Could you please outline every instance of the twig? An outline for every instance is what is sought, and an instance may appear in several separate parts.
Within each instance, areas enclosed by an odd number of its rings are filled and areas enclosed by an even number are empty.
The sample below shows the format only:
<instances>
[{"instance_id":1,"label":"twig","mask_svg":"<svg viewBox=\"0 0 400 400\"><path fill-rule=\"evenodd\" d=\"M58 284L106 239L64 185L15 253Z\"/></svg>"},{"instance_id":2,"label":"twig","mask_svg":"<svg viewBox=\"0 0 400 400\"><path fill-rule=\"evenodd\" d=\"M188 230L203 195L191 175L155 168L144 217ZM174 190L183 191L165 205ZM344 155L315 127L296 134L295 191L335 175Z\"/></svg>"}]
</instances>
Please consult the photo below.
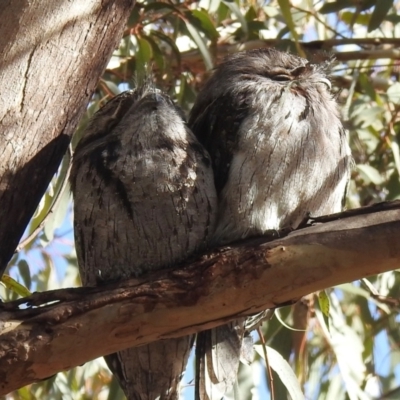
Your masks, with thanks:
<instances>
[{"instance_id":1,"label":"twig","mask_svg":"<svg viewBox=\"0 0 400 400\"><path fill-rule=\"evenodd\" d=\"M260 327L258 327L257 330L262 346L265 359L266 369L267 374L266 378L269 388L271 396L271 400L275 400L274 392L274 388L272 372L270 365L268 361L268 357L267 353L266 344L263 334Z\"/></svg>"},{"instance_id":2,"label":"twig","mask_svg":"<svg viewBox=\"0 0 400 400\"><path fill-rule=\"evenodd\" d=\"M20 242L16 249L14 253L18 253L19 252L36 237L43 228L46 222L52 213L54 209L58 206L59 202L61 201L62 195L68 183L68 180L72 164L70 163L63 181L62 185L60 189L57 193L52 204L47 213L39 224L36 228L30 235ZM72 153L71 148L69 147L68 153L71 159Z\"/></svg>"}]
</instances>

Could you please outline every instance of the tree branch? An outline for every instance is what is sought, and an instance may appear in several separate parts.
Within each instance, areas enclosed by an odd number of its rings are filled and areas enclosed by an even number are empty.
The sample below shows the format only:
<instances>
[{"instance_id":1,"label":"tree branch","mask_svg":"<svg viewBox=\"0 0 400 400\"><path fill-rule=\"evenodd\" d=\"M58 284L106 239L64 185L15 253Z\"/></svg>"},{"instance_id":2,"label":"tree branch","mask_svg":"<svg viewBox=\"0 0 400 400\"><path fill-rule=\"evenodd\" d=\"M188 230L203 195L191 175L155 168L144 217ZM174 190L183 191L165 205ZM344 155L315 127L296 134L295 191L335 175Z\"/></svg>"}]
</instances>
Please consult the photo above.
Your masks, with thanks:
<instances>
[{"instance_id":1,"label":"tree branch","mask_svg":"<svg viewBox=\"0 0 400 400\"><path fill-rule=\"evenodd\" d=\"M0 316L0 395L108 353L166 338L182 336L220 325L239 316L249 315L265 309L290 303L311 292L364 277L398 268L400 264L400 218L399 201L358 210L356 216L354 210L327 219L343 218L296 231L283 238L269 242L264 238L255 239L213 251L181 267L152 274L143 279L93 288L66 289L34 294L28 298L2 305ZM23 302L29 308L18 309Z\"/></svg>"},{"instance_id":2,"label":"tree branch","mask_svg":"<svg viewBox=\"0 0 400 400\"><path fill-rule=\"evenodd\" d=\"M341 39L334 39L318 40L307 42L299 42L300 46L306 53L311 54L317 53L323 51L327 51L334 56L340 62L347 62L351 60L366 60L382 58L392 58L397 59L400 55L398 48L400 45L400 38L343 38ZM236 53L242 51L267 47L278 47L281 49L291 49L295 52L295 41L288 39L258 39L241 43L229 44L225 43L219 44L216 51L217 59L214 60L216 64L227 55ZM205 72L204 62L201 54L196 48L182 53L181 58L182 64L189 70L199 72ZM346 45L347 44L354 44L366 49L355 51L337 51L333 50L334 47Z\"/></svg>"}]
</instances>

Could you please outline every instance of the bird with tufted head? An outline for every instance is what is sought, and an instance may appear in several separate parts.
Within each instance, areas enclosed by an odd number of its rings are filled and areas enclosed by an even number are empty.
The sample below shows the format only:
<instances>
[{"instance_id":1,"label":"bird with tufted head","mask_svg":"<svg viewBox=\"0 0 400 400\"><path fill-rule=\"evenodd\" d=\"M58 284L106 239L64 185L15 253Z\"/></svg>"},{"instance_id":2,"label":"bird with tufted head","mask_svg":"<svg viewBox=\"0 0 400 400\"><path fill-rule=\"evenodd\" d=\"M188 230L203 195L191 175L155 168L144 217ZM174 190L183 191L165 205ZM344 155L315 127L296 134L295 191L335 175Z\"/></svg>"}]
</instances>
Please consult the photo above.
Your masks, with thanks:
<instances>
[{"instance_id":1,"label":"bird with tufted head","mask_svg":"<svg viewBox=\"0 0 400 400\"><path fill-rule=\"evenodd\" d=\"M257 49L236 54L225 59L216 69L197 97L189 118L189 125L200 142L211 154L219 204L216 230L211 241L215 246L285 228L296 228L308 215L317 216L339 212L341 208L350 174L351 156L346 137L328 75L331 61L314 64L303 58L273 49ZM236 380L245 322L242 320L199 334L197 341L198 375L197 398L215 400L221 398Z\"/></svg>"},{"instance_id":2,"label":"bird with tufted head","mask_svg":"<svg viewBox=\"0 0 400 400\"><path fill-rule=\"evenodd\" d=\"M217 205L210 158L186 124L182 112L167 95L157 90L149 80L135 89L116 96L94 115L74 153L70 180L74 199L74 231L79 268L83 285L93 286L112 281L120 281L133 277L145 277L147 273L175 265L193 254L204 250L214 230ZM117 378L128 400L177 400L179 396L179 386L193 342L192 335L180 338L164 340L135 348L130 348L105 356L106 362ZM140 325L131 329L141 336Z\"/></svg>"}]
</instances>

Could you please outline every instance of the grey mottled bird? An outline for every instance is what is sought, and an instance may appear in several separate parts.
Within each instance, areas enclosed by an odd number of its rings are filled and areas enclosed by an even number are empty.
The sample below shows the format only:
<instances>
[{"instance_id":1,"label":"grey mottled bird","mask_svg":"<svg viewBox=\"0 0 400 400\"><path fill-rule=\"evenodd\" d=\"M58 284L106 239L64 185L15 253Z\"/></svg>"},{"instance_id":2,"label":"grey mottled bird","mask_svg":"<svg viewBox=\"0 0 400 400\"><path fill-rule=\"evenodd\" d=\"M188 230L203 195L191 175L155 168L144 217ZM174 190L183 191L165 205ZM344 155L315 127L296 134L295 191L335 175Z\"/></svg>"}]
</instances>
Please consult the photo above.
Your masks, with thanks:
<instances>
[{"instance_id":1,"label":"grey mottled bird","mask_svg":"<svg viewBox=\"0 0 400 400\"><path fill-rule=\"evenodd\" d=\"M214 230L217 208L217 198L214 185L210 158L183 120L182 113L167 96L147 82L136 90L125 92L115 97L94 115L75 151L70 181L74 197L74 224L77 255L83 284L87 286L94 286L103 282L122 280L131 277L144 276L147 272L175 265L195 252L202 251ZM129 400L174 400L179 398L179 385L193 342L193 337L187 337L161 341L140 347L127 349L105 357L107 364L115 375Z\"/></svg>"},{"instance_id":2,"label":"grey mottled bird","mask_svg":"<svg viewBox=\"0 0 400 400\"><path fill-rule=\"evenodd\" d=\"M211 155L219 201L217 228L212 240L217 245L283 228L296 228L307 215L318 216L340 211L349 177L351 157L344 129L340 120L336 102L330 90L331 86L326 74L330 63L314 64L305 59L273 49L259 49L240 53L227 58L217 69L198 96L189 119L189 126ZM240 348L244 333L243 320L199 334L196 347L198 362L197 398L219 400L235 381L239 363Z\"/></svg>"}]
</instances>

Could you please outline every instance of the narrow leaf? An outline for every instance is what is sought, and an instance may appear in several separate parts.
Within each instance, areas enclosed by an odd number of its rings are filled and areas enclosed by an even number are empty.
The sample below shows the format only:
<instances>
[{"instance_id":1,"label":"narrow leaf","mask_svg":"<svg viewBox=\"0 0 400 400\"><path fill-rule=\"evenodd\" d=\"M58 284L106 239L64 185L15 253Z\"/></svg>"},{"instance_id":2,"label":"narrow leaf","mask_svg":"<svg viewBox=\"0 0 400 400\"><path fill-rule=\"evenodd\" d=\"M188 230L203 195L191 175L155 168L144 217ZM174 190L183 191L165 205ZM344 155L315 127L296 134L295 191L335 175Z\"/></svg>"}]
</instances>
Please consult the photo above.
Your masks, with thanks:
<instances>
[{"instance_id":1,"label":"narrow leaf","mask_svg":"<svg viewBox=\"0 0 400 400\"><path fill-rule=\"evenodd\" d=\"M149 36L145 36L145 38L150 45L151 45L153 58L158 68L162 71L164 70L165 66L165 62L163 54L155 40L153 38Z\"/></svg>"},{"instance_id":2,"label":"narrow leaf","mask_svg":"<svg viewBox=\"0 0 400 400\"><path fill-rule=\"evenodd\" d=\"M337 12L345 8L349 7L348 1L340 0L333 2L325 2L321 8L319 12L322 14L325 14Z\"/></svg>"},{"instance_id":3,"label":"narrow leaf","mask_svg":"<svg viewBox=\"0 0 400 400\"><path fill-rule=\"evenodd\" d=\"M231 2L225 1L223 2L237 18L241 25L241 27L246 36L248 32L247 20L246 22L245 16L241 13L239 6L234 2Z\"/></svg>"},{"instance_id":4,"label":"narrow leaf","mask_svg":"<svg viewBox=\"0 0 400 400\"><path fill-rule=\"evenodd\" d=\"M304 51L302 49L299 44L299 37L295 28L295 24L292 17L291 9L291 5L289 1L290 0L278 0L278 3L281 9L282 13L282 14L289 29L295 42L297 51L298 51L299 55L305 57Z\"/></svg>"},{"instance_id":5,"label":"narrow leaf","mask_svg":"<svg viewBox=\"0 0 400 400\"><path fill-rule=\"evenodd\" d=\"M171 47L171 49L175 56L177 60L178 66L181 62L181 59L180 52L174 41L168 36L161 32L160 31L152 30L150 33L151 35L156 37L160 40L164 42Z\"/></svg>"},{"instance_id":6,"label":"narrow leaf","mask_svg":"<svg viewBox=\"0 0 400 400\"><path fill-rule=\"evenodd\" d=\"M391 147L395 163L398 174L400 177L400 150L399 145L396 140L392 140L390 143L390 147Z\"/></svg>"},{"instance_id":7,"label":"narrow leaf","mask_svg":"<svg viewBox=\"0 0 400 400\"><path fill-rule=\"evenodd\" d=\"M329 298L325 290L323 290L319 292L318 296L318 300L320 308L323 314L323 318L329 332L329 317L330 303Z\"/></svg>"},{"instance_id":8,"label":"narrow leaf","mask_svg":"<svg viewBox=\"0 0 400 400\"><path fill-rule=\"evenodd\" d=\"M19 273L23 280L26 287L29 288L31 287L31 283L32 283L30 271L28 263L24 259L20 259L18 263L18 267Z\"/></svg>"},{"instance_id":9,"label":"narrow leaf","mask_svg":"<svg viewBox=\"0 0 400 400\"><path fill-rule=\"evenodd\" d=\"M0 280L6 287L19 295L19 296L24 297L31 295L31 292L24 286L12 278L11 276L4 274L1 278Z\"/></svg>"},{"instance_id":10,"label":"narrow leaf","mask_svg":"<svg viewBox=\"0 0 400 400\"><path fill-rule=\"evenodd\" d=\"M138 49L135 55L136 59L136 70L139 74L139 76L142 76L147 70L148 64L151 60L152 54L151 46L148 41L144 38L142 37L138 37L137 40L138 45Z\"/></svg>"},{"instance_id":11,"label":"narrow leaf","mask_svg":"<svg viewBox=\"0 0 400 400\"><path fill-rule=\"evenodd\" d=\"M213 22L208 14L205 10L193 10L192 12L192 16L196 18L199 21L201 29L206 35L209 39L213 41L218 39L219 35L220 36L213 23Z\"/></svg>"},{"instance_id":12,"label":"narrow leaf","mask_svg":"<svg viewBox=\"0 0 400 400\"><path fill-rule=\"evenodd\" d=\"M186 27L191 37L198 47L200 52L202 55L207 70L211 70L213 67L213 63L207 46L203 39L196 28L188 21L185 21L186 25Z\"/></svg>"},{"instance_id":13,"label":"narrow leaf","mask_svg":"<svg viewBox=\"0 0 400 400\"><path fill-rule=\"evenodd\" d=\"M163 9L167 9L171 11L178 12L179 12L179 9L172 4L168 3L160 2L153 2L145 5L143 8L145 12L154 11L159 11Z\"/></svg>"},{"instance_id":14,"label":"narrow leaf","mask_svg":"<svg viewBox=\"0 0 400 400\"><path fill-rule=\"evenodd\" d=\"M300 400L304 400L305 398L300 385L296 376L290 365L288 363L277 351L272 348L267 346L267 352L268 362L271 367L277 374L288 391L292 399ZM255 349L260 356L265 359L264 353L261 345L254 345Z\"/></svg>"},{"instance_id":15,"label":"narrow leaf","mask_svg":"<svg viewBox=\"0 0 400 400\"><path fill-rule=\"evenodd\" d=\"M387 95L388 95L390 101L396 104L399 104L400 106L400 83L398 82L397 82L392 85L391 85L387 91Z\"/></svg>"},{"instance_id":16,"label":"narrow leaf","mask_svg":"<svg viewBox=\"0 0 400 400\"><path fill-rule=\"evenodd\" d=\"M378 170L371 166L366 164L358 164L356 167L360 174L363 178L366 183L370 183L371 182L376 185L379 185L383 183L383 179Z\"/></svg>"},{"instance_id":17,"label":"narrow leaf","mask_svg":"<svg viewBox=\"0 0 400 400\"><path fill-rule=\"evenodd\" d=\"M371 16L368 26L368 32L370 32L376 29L378 29L392 7L393 5L394 0L379 0L381 1L377 1Z\"/></svg>"}]
</instances>

